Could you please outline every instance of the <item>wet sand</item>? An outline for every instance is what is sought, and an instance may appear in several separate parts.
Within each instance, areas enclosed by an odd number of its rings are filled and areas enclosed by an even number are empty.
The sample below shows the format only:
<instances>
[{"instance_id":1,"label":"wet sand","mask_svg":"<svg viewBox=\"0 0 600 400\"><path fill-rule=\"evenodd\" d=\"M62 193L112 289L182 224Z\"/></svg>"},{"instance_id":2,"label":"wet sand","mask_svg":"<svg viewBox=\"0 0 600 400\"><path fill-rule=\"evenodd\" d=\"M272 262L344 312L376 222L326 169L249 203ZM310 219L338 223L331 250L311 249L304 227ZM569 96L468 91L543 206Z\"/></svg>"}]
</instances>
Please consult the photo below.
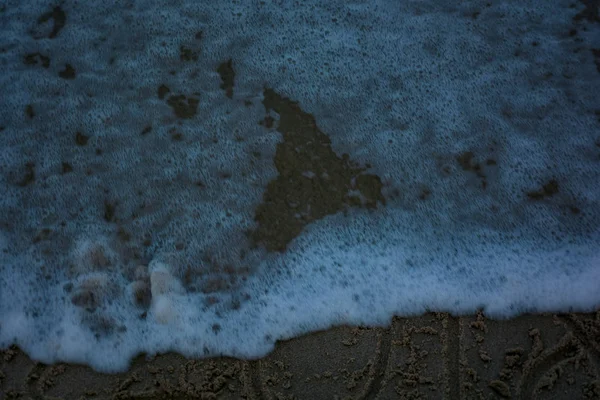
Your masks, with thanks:
<instances>
[{"instance_id":1,"label":"wet sand","mask_svg":"<svg viewBox=\"0 0 600 400\"><path fill-rule=\"evenodd\" d=\"M239 360L227 358L192 360L171 353L150 358L143 356L136 358L127 372L119 374L101 374L87 367L69 364L43 365L32 360L16 348L3 351L0 360L0 398L79 399L399 399L486 399L504 398L525 399L600 399L600 311L591 314L527 315L509 320L490 320L480 314L457 318L443 313L431 314L410 318L395 318L388 328L352 327L338 327L278 343L274 352L259 360Z\"/></svg>"}]
</instances>

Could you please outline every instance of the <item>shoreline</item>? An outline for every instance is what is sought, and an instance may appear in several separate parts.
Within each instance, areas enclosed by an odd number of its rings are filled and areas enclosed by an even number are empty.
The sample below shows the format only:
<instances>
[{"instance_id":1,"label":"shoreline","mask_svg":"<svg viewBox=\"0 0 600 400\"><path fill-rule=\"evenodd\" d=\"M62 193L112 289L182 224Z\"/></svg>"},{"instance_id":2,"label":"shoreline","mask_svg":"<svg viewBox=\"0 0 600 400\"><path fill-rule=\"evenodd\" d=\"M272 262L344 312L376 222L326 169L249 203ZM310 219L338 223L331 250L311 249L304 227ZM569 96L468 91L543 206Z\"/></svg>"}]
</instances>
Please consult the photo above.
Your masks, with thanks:
<instances>
[{"instance_id":1,"label":"shoreline","mask_svg":"<svg viewBox=\"0 0 600 400\"><path fill-rule=\"evenodd\" d=\"M600 311L586 314L529 314L506 320L490 320L480 313L468 316L454 317L446 313L432 313L410 318L394 318L388 327L382 328L343 326L313 333L278 343L274 351L265 357L255 360L220 358L193 360L174 353L162 354L147 359L143 354L133 360L128 371L116 374L102 374L85 366L62 363L47 365L34 362L16 347L1 351L0 398L89 399L160 399L164 398L233 399L368 399L421 398L430 399L475 398L600 398Z\"/></svg>"}]
</instances>

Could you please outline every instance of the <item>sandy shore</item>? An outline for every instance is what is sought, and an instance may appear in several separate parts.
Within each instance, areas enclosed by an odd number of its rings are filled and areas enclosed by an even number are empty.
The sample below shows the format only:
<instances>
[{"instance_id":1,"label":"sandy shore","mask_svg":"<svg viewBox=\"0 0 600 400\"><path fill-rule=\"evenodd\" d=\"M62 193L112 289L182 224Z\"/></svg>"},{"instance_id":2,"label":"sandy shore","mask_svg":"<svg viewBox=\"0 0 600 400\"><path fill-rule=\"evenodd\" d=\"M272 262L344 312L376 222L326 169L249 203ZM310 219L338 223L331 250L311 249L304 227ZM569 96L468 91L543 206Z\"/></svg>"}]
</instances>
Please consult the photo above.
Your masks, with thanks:
<instances>
[{"instance_id":1,"label":"sandy shore","mask_svg":"<svg viewBox=\"0 0 600 400\"><path fill-rule=\"evenodd\" d=\"M457 318L444 314L432 314L411 318L395 318L389 328L339 327L278 343L275 351L263 359L249 361L224 358L200 360L190 360L176 354L164 354L151 359L141 356L135 359L127 373L111 375L98 373L86 367L68 364L48 365L36 363L16 348L2 351L0 375L0 398L82 399L333 399L472 399L512 398L519 399L600 399L600 311L594 314L528 315L505 321L489 320L481 314Z\"/></svg>"}]
</instances>

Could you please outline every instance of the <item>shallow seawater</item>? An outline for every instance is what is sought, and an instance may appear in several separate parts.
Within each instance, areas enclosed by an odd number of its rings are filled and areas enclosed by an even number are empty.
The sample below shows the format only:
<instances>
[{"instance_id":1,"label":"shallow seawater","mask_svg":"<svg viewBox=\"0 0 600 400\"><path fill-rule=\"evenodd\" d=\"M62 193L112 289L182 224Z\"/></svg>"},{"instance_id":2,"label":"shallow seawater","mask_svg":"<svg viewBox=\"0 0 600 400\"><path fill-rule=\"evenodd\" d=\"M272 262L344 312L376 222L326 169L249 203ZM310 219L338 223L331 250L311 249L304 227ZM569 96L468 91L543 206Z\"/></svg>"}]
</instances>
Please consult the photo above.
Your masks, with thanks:
<instances>
[{"instance_id":1,"label":"shallow seawater","mask_svg":"<svg viewBox=\"0 0 600 400\"><path fill-rule=\"evenodd\" d=\"M387 325L393 317L440 311L462 314L482 310L491 317L506 318L528 312L590 311L600 306L600 101L600 26L588 2L538 1L329 1L167 2L131 1L97 4L10 1L0 8L0 55L2 95L0 105L0 348L16 344L42 362L70 361L111 372L126 369L135 354L174 351L193 357L224 355L254 359L272 351L275 341L340 324Z\"/></svg>"}]
</instances>

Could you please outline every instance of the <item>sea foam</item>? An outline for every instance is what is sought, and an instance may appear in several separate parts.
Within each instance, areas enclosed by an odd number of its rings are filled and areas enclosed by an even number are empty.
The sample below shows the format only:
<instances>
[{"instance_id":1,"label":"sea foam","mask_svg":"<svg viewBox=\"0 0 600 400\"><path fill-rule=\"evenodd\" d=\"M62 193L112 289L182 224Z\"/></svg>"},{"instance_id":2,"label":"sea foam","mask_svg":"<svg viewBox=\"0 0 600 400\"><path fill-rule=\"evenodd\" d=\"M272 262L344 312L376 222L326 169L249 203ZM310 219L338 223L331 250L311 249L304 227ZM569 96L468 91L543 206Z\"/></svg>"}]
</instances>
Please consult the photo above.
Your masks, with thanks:
<instances>
[{"instance_id":1,"label":"sea foam","mask_svg":"<svg viewBox=\"0 0 600 400\"><path fill-rule=\"evenodd\" d=\"M135 354L174 351L193 357L226 356L257 358L272 350L276 341L341 324L387 325L394 315L409 316L435 310L461 314L482 310L491 317L506 318L529 312L593 311L600 306L600 123L598 119L600 79L589 45L599 38L599 26L574 17L585 5L570 9L563 1L525 1L485 5L455 1L293 2L179 2L175 5L146 1L59 6L43 1L8 4L0 16L3 41L0 118L0 348L16 344L37 360L78 362L106 372L124 371ZM381 183L380 198L372 208L361 191L349 191L356 201L309 222L279 251L250 244L249 233L257 230L256 212L291 158L281 156L288 133L277 129L292 118L265 107L266 89L288 104L298 102L294 112L315 116L311 132L326 135L336 156L330 163L353 162ZM334 173L317 174L321 160L313 160L297 172L305 179L334 179ZM229 93L221 66L232 67L233 85ZM297 218L310 218L312 209L304 204ZM568 31L586 25L574 38ZM290 197L288 207L299 207Z\"/></svg>"}]
</instances>

